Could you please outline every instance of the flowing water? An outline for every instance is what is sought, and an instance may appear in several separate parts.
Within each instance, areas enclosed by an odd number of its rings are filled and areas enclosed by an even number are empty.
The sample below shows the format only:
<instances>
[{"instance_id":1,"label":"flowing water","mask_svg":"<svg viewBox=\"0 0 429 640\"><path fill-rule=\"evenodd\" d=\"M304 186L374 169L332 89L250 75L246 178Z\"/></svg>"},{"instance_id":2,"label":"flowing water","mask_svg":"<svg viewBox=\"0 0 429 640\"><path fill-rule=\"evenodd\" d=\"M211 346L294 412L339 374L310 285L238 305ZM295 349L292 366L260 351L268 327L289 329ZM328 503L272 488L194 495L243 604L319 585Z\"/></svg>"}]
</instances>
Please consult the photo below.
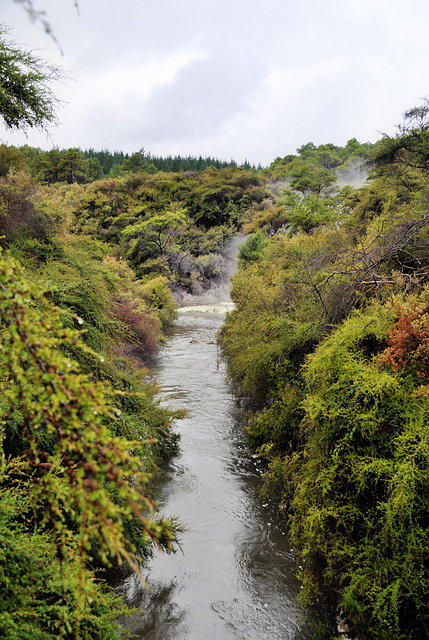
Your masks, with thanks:
<instances>
[{"instance_id":1,"label":"flowing water","mask_svg":"<svg viewBox=\"0 0 429 640\"><path fill-rule=\"evenodd\" d=\"M224 320L227 305L218 307L183 309L156 366L156 377L161 387L163 402L173 409L186 408L190 413L176 425L180 435L180 454L174 457L165 468L159 487L158 500L162 514L177 517L186 529L181 538L180 547L175 554L156 553L143 572L150 589L144 589L139 579L131 574L123 578L117 590L127 601L142 612L122 623L140 640L293 640L305 637L296 600L301 586L295 577L296 564L284 527L271 504L260 500L261 473L260 462L251 457L238 419L236 406L227 383L224 364L219 357L216 335Z\"/></svg>"}]
</instances>

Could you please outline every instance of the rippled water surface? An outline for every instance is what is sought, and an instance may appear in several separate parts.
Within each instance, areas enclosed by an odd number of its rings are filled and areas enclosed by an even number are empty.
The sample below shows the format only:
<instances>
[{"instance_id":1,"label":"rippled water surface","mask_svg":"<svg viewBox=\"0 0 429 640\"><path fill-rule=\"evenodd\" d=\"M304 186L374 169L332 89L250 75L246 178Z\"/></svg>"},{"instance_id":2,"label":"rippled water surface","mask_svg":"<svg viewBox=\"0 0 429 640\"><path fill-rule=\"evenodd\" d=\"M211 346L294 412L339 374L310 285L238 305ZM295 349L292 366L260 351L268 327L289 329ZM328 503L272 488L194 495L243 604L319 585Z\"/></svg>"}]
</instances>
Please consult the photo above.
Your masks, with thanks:
<instances>
[{"instance_id":1,"label":"rippled water surface","mask_svg":"<svg viewBox=\"0 0 429 640\"><path fill-rule=\"evenodd\" d=\"M190 414L176 425L181 437L181 452L167 466L160 487L159 504L163 514L176 516L186 528L181 540L181 549L174 554L157 553L144 572L149 587L146 591L135 576L124 577L118 589L131 604L143 611L123 624L141 640L290 640L305 637L299 626L299 613L296 601L300 586L295 577L295 562L284 528L271 505L259 500L260 476L259 463L251 458L235 414L235 409L216 344L216 334L224 320L224 313L203 310L182 312L157 365L157 377L162 389L163 401L172 408L187 408Z\"/></svg>"}]
</instances>

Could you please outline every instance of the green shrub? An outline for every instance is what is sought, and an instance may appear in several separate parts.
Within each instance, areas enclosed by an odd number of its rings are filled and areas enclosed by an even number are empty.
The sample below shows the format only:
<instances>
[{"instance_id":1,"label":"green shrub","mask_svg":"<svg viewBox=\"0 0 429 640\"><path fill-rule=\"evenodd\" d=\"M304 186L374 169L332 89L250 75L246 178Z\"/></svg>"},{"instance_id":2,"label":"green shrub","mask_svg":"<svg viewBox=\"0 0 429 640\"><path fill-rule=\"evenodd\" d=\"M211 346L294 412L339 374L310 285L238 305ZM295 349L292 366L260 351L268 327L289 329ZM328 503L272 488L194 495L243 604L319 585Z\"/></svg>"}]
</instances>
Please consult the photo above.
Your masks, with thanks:
<instances>
[{"instance_id":1,"label":"green shrub","mask_svg":"<svg viewBox=\"0 0 429 640\"><path fill-rule=\"evenodd\" d=\"M429 494L426 481L429 476L428 395L415 392L408 375L380 368L378 353L386 353L386 339L395 323L395 311L374 304L368 311L355 314L342 325L309 356L305 369L307 393L304 403L305 414L303 424L305 442L300 464L291 479L294 494L291 510L291 532L293 541L300 553L304 567L302 574L304 586L303 598L306 603L327 602L327 593L347 610L359 637L380 640L425 637L429 622L428 522Z\"/></svg>"}]
</instances>

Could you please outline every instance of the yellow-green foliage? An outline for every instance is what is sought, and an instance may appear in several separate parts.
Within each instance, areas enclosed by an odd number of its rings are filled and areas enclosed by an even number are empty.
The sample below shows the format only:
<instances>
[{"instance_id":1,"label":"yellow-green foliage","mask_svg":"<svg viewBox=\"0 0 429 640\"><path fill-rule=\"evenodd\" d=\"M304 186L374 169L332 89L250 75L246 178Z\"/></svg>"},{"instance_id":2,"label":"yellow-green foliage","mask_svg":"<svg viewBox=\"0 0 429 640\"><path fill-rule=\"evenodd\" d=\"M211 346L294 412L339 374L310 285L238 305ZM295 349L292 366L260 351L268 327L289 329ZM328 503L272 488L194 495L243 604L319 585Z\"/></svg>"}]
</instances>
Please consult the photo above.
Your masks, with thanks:
<instances>
[{"instance_id":1,"label":"yellow-green foliage","mask_svg":"<svg viewBox=\"0 0 429 640\"><path fill-rule=\"evenodd\" d=\"M75 361L63 353L63 347L89 352L78 332L63 325L63 313L49 305L39 288L28 283L12 260L2 256L0 266L0 317L1 325L0 362L1 386L0 423L2 447L0 453L0 517L7 532L15 537L12 545L3 533L0 537L0 555L4 569L0 573L1 591L8 596L0 603L0 628L2 638L90 637L103 639L113 637L112 614L112 598L106 594L90 568L96 550L97 557L104 563L126 560L133 565L133 545L125 534L127 522L139 521L141 539L167 542L173 537L165 523L154 520L154 508L145 487L150 479L138 451L146 444L140 439L133 442L113 434L120 413L113 389L82 373ZM21 452L20 459L5 457L10 445L11 424L16 414L18 421ZM29 582L38 565L45 582L41 591L40 579ZM9 594L16 587L17 599ZM23 526L24 519L30 528Z\"/></svg>"},{"instance_id":2,"label":"yellow-green foliage","mask_svg":"<svg viewBox=\"0 0 429 640\"><path fill-rule=\"evenodd\" d=\"M62 239L57 236L45 249L43 262L27 260L28 256L35 250L40 257L40 247L31 240L20 239L11 245L12 254L28 267L27 275L44 286L48 298L63 309L79 317L84 322L81 326L85 331L84 339L93 349L102 352L108 357L123 350L123 343L135 344L135 355L143 361L154 354L163 339L162 330L170 324L175 316L175 305L165 279L156 278L153 284L147 285L137 279L135 274L125 261L108 255L106 244L89 236L67 235ZM65 317L65 321L79 327L76 320Z\"/></svg>"},{"instance_id":3,"label":"yellow-green foliage","mask_svg":"<svg viewBox=\"0 0 429 640\"><path fill-rule=\"evenodd\" d=\"M293 539L301 553L303 562L304 598L308 601L323 601L326 588L337 594L362 636L378 639L424 637L429 620L427 555L429 551L428 524L429 433L428 428L429 406L427 394L417 394L408 377L387 369L380 369L378 354L386 351L386 335L395 323L395 312L374 304L368 311L354 314L309 356L305 369L306 394L303 423L305 446L298 469L295 462L294 475L289 478L293 486L291 525Z\"/></svg>"},{"instance_id":4,"label":"yellow-green foliage","mask_svg":"<svg viewBox=\"0 0 429 640\"><path fill-rule=\"evenodd\" d=\"M171 326L177 315L176 306L172 294L167 285L167 278L160 276L153 278L143 285L142 290L143 297L148 303L150 308L154 310L158 315L162 326L164 328Z\"/></svg>"},{"instance_id":5,"label":"yellow-green foliage","mask_svg":"<svg viewBox=\"0 0 429 640\"><path fill-rule=\"evenodd\" d=\"M247 234L255 232L257 229L261 229L265 231L277 231L285 226L287 222L285 208L280 206L267 206L267 207L256 212L252 217L252 219L243 226L243 232Z\"/></svg>"},{"instance_id":6,"label":"yellow-green foliage","mask_svg":"<svg viewBox=\"0 0 429 640\"><path fill-rule=\"evenodd\" d=\"M201 256L221 253L230 237L241 222L272 203L272 197L266 189L264 180L254 173L234 168L218 170L213 167L197 173L135 173L115 178L97 180L89 184L59 183L41 186L24 166L19 172L13 167L4 175L0 175L0 223L2 234L1 244L27 254L26 258L38 263L46 261L53 256L58 233L64 238L83 235L103 243L107 253L128 260L138 276L146 279L156 274L168 277L169 286L194 292L207 288L212 280L220 277L217 270L201 269Z\"/></svg>"},{"instance_id":7,"label":"yellow-green foliage","mask_svg":"<svg viewBox=\"0 0 429 640\"><path fill-rule=\"evenodd\" d=\"M342 276L326 273L325 266L329 267L332 255L325 253L327 246L334 252L340 244L336 234L316 233L312 235L300 234L290 239L280 236L275 237L261 254L258 260L252 262L234 276L231 294L237 309L228 315L221 337L221 345L227 357L229 372L239 383L244 393L253 395L259 402L264 401L270 388L277 387L278 372L272 375L274 365L284 359L299 366L305 353L312 349L314 343L320 338L332 316L340 315L345 300L338 304L335 291L342 285ZM337 253L335 259L341 254Z\"/></svg>"}]
</instances>

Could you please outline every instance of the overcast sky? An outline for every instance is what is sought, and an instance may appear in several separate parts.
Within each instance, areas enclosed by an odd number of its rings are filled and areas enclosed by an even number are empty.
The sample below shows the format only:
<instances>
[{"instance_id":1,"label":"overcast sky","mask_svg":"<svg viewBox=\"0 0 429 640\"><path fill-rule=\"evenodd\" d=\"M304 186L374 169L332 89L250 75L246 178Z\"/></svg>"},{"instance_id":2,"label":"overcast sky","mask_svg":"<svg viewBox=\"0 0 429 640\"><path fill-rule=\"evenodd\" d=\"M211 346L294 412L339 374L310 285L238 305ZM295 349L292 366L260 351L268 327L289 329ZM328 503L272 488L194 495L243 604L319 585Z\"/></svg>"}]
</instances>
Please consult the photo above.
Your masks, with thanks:
<instances>
[{"instance_id":1,"label":"overcast sky","mask_svg":"<svg viewBox=\"0 0 429 640\"><path fill-rule=\"evenodd\" d=\"M64 56L39 23L31 24L21 4L11 0L0 0L1 21L11 26L13 39L63 67L71 79L55 87L55 93L65 102L58 112L59 126L52 129L48 140L44 133L11 134L0 124L0 141L8 144L66 148L73 147L118 150L131 153L142 148L154 155L207 155L267 166L275 157L290 154L305 142L344 144L354 136L360 141L376 141L384 133L393 134L403 112L429 95L429 0L219 0L79 0L79 15L72 0L33 0L35 8L44 11L63 50Z\"/></svg>"}]
</instances>

